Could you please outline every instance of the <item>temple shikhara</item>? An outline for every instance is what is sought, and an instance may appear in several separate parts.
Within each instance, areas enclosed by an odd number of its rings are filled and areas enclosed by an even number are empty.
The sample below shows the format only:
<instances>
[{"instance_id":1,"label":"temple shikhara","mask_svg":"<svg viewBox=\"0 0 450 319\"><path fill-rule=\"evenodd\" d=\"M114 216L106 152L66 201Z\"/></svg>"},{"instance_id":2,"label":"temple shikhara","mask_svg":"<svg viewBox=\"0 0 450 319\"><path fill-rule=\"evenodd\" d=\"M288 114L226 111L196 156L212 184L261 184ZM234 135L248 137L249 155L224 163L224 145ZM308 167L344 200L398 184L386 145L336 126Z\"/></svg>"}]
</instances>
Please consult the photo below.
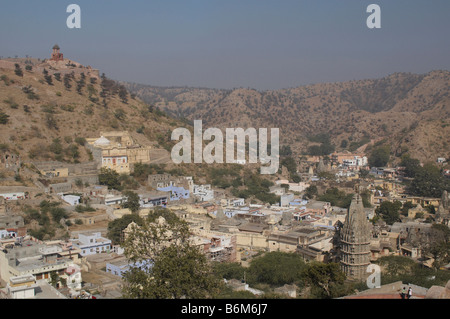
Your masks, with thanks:
<instances>
[{"instance_id":1,"label":"temple shikhara","mask_svg":"<svg viewBox=\"0 0 450 319\"><path fill-rule=\"evenodd\" d=\"M353 198L347 214L341 234L341 268L347 276L352 279L364 279L368 276L367 269L370 263L370 248L371 230L370 225L365 213L362 198L358 193Z\"/></svg>"}]
</instances>

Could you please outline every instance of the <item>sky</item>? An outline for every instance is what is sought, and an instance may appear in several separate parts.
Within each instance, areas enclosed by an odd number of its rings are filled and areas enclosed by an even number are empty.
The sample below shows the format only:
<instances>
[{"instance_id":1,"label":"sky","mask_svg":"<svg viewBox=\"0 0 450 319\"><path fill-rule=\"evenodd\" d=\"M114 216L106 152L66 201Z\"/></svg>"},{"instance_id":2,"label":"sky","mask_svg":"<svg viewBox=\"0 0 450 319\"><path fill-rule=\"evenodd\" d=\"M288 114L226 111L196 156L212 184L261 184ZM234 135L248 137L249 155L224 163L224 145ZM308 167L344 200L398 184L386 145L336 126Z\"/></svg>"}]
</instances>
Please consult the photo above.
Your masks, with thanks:
<instances>
[{"instance_id":1,"label":"sky","mask_svg":"<svg viewBox=\"0 0 450 319\"><path fill-rule=\"evenodd\" d=\"M229 89L241 87L263 90L272 90L325 82L334 82L383 77L396 72L426 73L438 69L450 70L450 0L212 0L48 0L2 0L0 15L0 56L4 58L18 56L49 58L53 45L58 44L65 57L100 70L112 79L159 86L181 86ZM69 29L66 24L68 4L77 3L81 9L81 29ZM366 21L370 14L366 12L368 5L375 3L381 7L381 29L368 29Z\"/></svg>"}]
</instances>

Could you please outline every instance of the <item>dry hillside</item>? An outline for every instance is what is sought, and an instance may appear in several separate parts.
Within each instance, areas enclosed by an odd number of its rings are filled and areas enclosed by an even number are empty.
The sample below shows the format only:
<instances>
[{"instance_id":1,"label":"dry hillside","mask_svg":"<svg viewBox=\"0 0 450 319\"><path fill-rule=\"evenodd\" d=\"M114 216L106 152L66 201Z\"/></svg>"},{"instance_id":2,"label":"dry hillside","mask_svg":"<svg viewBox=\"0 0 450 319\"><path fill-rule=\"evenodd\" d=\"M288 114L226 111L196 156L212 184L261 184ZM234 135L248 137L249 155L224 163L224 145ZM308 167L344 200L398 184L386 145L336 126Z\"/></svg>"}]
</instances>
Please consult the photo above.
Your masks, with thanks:
<instances>
[{"instance_id":1,"label":"dry hillside","mask_svg":"<svg viewBox=\"0 0 450 319\"><path fill-rule=\"evenodd\" d=\"M60 160L73 162L89 160L89 154L83 145L83 138L99 137L101 131L117 131L128 130L140 144L168 148L167 142L173 129L185 125L180 121L168 117L162 112L131 96L124 87L113 81L99 75L97 71L70 61L71 65L56 65L32 59L11 59L0 64L0 129L2 150L7 150L20 154L22 160ZM17 63L20 71L14 70Z\"/></svg>"},{"instance_id":2,"label":"dry hillside","mask_svg":"<svg viewBox=\"0 0 450 319\"><path fill-rule=\"evenodd\" d=\"M450 158L450 71L434 71L423 75L404 73L396 73L381 79L373 79L335 83L324 83L272 91L260 91L242 88L230 90L179 87L155 87L131 83L124 83L129 90L148 103L158 107L173 115L191 120L202 119L205 126L222 128L229 127L279 127L282 139L281 144L290 145L294 152L299 154L306 151L313 141L310 137L322 133L329 135L332 143L339 149L361 146L368 142L382 140L391 145L392 156L398 156L406 152L423 161L434 161L440 156ZM345 139L347 147L340 147Z\"/></svg>"}]
</instances>

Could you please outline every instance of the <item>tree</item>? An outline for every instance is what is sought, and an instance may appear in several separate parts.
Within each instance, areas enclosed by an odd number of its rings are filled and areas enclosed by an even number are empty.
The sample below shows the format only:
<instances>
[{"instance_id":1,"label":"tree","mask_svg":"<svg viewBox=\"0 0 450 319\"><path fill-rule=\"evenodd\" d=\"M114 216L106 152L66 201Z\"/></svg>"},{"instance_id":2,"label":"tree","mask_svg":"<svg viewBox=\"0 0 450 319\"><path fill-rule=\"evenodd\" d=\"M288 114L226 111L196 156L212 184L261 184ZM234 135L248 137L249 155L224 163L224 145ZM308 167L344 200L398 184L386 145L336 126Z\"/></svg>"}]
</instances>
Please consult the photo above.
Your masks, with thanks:
<instances>
[{"instance_id":1,"label":"tree","mask_svg":"<svg viewBox=\"0 0 450 319\"><path fill-rule=\"evenodd\" d=\"M218 293L222 283L213 274L211 267L205 255L196 246L191 243L189 227L185 221L181 220L172 212L164 210L164 214L170 216L167 220L161 216L156 217L151 213L148 218L143 220L142 226L132 226L132 231L128 233L123 244L125 256L134 264L124 276L125 284L123 290L124 298L172 299L187 298L203 299L212 297ZM163 214L161 209L159 213Z\"/></svg>"},{"instance_id":2,"label":"tree","mask_svg":"<svg viewBox=\"0 0 450 319\"><path fill-rule=\"evenodd\" d=\"M0 112L0 124L7 124L9 120L9 115L8 115L5 113L1 111Z\"/></svg>"},{"instance_id":3,"label":"tree","mask_svg":"<svg viewBox=\"0 0 450 319\"><path fill-rule=\"evenodd\" d=\"M100 171L99 177L99 181L100 185L104 185L108 186L109 189L114 189L121 190L121 184L119 178L119 173L111 169L102 167Z\"/></svg>"},{"instance_id":4,"label":"tree","mask_svg":"<svg viewBox=\"0 0 450 319\"><path fill-rule=\"evenodd\" d=\"M383 266L383 271L386 276L393 277L404 275L410 273L415 263L412 259L407 257L401 256L396 256L385 256L380 258L379 261L380 265Z\"/></svg>"},{"instance_id":5,"label":"tree","mask_svg":"<svg viewBox=\"0 0 450 319\"><path fill-rule=\"evenodd\" d=\"M19 64L17 62L15 65L15 70L14 70L16 75L22 77L23 77L23 72Z\"/></svg>"},{"instance_id":6,"label":"tree","mask_svg":"<svg viewBox=\"0 0 450 319\"><path fill-rule=\"evenodd\" d=\"M128 93L126 88L124 87L126 86L120 85L118 94L123 103L127 103L128 101Z\"/></svg>"},{"instance_id":7,"label":"tree","mask_svg":"<svg viewBox=\"0 0 450 319\"><path fill-rule=\"evenodd\" d=\"M390 149L389 145L383 145L373 149L368 159L369 165L372 167L382 167L386 166L389 161L390 155Z\"/></svg>"},{"instance_id":8,"label":"tree","mask_svg":"<svg viewBox=\"0 0 450 319\"><path fill-rule=\"evenodd\" d=\"M400 216L399 211L402 206L401 202L397 201L392 202L388 201L383 201L380 206L376 208L375 213L383 218L383 219L387 224L391 225L395 222L399 221L400 220Z\"/></svg>"},{"instance_id":9,"label":"tree","mask_svg":"<svg viewBox=\"0 0 450 319\"><path fill-rule=\"evenodd\" d=\"M406 177L414 177L419 170L421 169L420 162L419 160L413 158L408 154L406 154L402 156L402 157L400 165L404 167L404 172Z\"/></svg>"},{"instance_id":10,"label":"tree","mask_svg":"<svg viewBox=\"0 0 450 319\"><path fill-rule=\"evenodd\" d=\"M122 203L122 208L126 208L130 209L132 213L134 213L138 212L140 208L140 204L139 199L140 201L138 194L132 191L127 191L123 193L126 198L126 202Z\"/></svg>"},{"instance_id":11,"label":"tree","mask_svg":"<svg viewBox=\"0 0 450 319\"><path fill-rule=\"evenodd\" d=\"M318 290L320 296L326 298L330 298L337 297L338 295L339 286L344 284L345 279L346 279L345 275L340 268L339 264L335 263L324 263L314 262L308 265L310 266L304 271L304 277L307 283Z\"/></svg>"},{"instance_id":12,"label":"tree","mask_svg":"<svg viewBox=\"0 0 450 319\"><path fill-rule=\"evenodd\" d=\"M353 195L352 193L348 193L348 194L344 191L340 190L336 187L335 187L325 190L327 191L323 194L316 197L319 201L323 201L330 202L331 206L336 206L344 208L348 208L350 205Z\"/></svg>"},{"instance_id":13,"label":"tree","mask_svg":"<svg viewBox=\"0 0 450 319\"><path fill-rule=\"evenodd\" d=\"M305 189L304 197L307 199L311 199L318 194L318 191L317 186L313 185L311 185Z\"/></svg>"},{"instance_id":14,"label":"tree","mask_svg":"<svg viewBox=\"0 0 450 319\"><path fill-rule=\"evenodd\" d=\"M48 75L44 75L44 78L48 85L53 85L52 76L47 74Z\"/></svg>"},{"instance_id":15,"label":"tree","mask_svg":"<svg viewBox=\"0 0 450 319\"><path fill-rule=\"evenodd\" d=\"M71 81L71 76L69 74L65 74L63 78L64 85L67 90L70 90L71 86L72 88Z\"/></svg>"},{"instance_id":16,"label":"tree","mask_svg":"<svg viewBox=\"0 0 450 319\"><path fill-rule=\"evenodd\" d=\"M122 240L122 233L125 228L131 223L133 222L137 224L138 225L142 225L142 218L137 214L128 214L123 216L108 223L107 232L107 237L112 240L113 244L120 244Z\"/></svg>"},{"instance_id":17,"label":"tree","mask_svg":"<svg viewBox=\"0 0 450 319\"><path fill-rule=\"evenodd\" d=\"M426 241L424 250L432 255L434 260L433 263L433 267L437 269L444 265L448 264L450 261L450 228L443 224L433 224L431 228L430 235L430 240Z\"/></svg>"},{"instance_id":18,"label":"tree","mask_svg":"<svg viewBox=\"0 0 450 319\"><path fill-rule=\"evenodd\" d=\"M438 167L431 163L427 163L416 171L413 179L409 185L407 189L411 194L418 196L440 198L444 190L450 191L450 180L445 178L441 173Z\"/></svg>"},{"instance_id":19,"label":"tree","mask_svg":"<svg viewBox=\"0 0 450 319\"><path fill-rule=\"evenodd\" d=\"M228 263L220 262L217 262L213 263L213 271L215 275L219 278L224 278L228 280L231 279L243 280L246 268L243 267L240 263L236 262L226 262Z\"/></svg>"},{"instance_id":20,"label":"tree","mask_svg":"<svg viewBox=\"0 0 450 319\"><path fill-rule=\"evenodd\" d=\"M283 145L280 150L279 155L282 156L290 156L292 155L292 151L290 146L288 145Z\"/></svg>"},{"instance_id":21,"label":"tree","mask_svg":"<svg viewBox=\"0 0 450 319\"><path fill-rule=\"evenodd\" d=\"M280 252L276 251L267 253L261 257L255 258L251 261L248 271L247 279L250 284L263 283L279 286L286 284L292 284L301 280L302 271L306 266L301 256L297 254Z\"/></svg>"},{"instance_id":22,"label":"tree","mask_svg":"<svg viewBox=\"0 0 450 319\"><path fill-rule=\"evenodd\" d=\"M294 174L296 174L297 170L297 164L294 158L290 156L289 156L282 159L281 164L283 166L288 170L291 175Z\"/></svg>"}]
</instances>

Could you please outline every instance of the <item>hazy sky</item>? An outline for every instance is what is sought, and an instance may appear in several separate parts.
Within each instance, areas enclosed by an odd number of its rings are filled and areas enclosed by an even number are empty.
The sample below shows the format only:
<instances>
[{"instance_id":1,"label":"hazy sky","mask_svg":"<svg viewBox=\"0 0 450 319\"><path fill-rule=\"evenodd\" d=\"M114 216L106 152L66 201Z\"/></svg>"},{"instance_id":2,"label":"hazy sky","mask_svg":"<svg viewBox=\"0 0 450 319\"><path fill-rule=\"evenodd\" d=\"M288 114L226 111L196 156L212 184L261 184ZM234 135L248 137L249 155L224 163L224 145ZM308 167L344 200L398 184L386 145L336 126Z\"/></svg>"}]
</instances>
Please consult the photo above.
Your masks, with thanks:
<instances>
[{"instance_id":1,"label":"hazy sky","mask_svg":"<svg viewBox=\"0 0 450 319\"><path fill-rule=\"evenodd\" d=\"M395 72L425 73L437 69L450 69L450 0L444 0L236 0L143 0L139 1L97 0L56 0L44 1L2 0L0 15L0 57L29 56L49 58L53 44L58 43L65 57L98 69L112 79L162 86L186 86L224 88L247 87L263 90L285 88L320 82L330 82L382 77ZM71 2L81 6L81 29L68 29L66 8ZM381 29L368 29L366 8L373 2L381 7Z\"/></svg>"}]
</instances>

